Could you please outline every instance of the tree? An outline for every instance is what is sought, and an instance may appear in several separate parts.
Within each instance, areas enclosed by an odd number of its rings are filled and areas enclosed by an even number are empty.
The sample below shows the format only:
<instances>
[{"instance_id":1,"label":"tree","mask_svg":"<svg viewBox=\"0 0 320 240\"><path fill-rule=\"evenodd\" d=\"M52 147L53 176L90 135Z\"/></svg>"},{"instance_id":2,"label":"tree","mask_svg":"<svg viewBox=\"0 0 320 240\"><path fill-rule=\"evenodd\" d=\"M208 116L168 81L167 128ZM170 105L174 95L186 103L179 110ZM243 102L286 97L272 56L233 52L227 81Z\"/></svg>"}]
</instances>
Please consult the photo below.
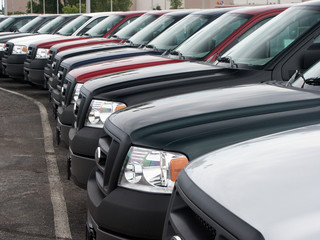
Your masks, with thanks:
<instances>
[{"instance_id":1,"label":"tree","mask_svg":"<svg viewBox=\"0 0 320 240\"><path fill-rule=\"evenodd\" d=\"M158 4L155 8L152 9L154 10L161 10L161 8Z\"/></svg>"},{"instance_id":2,"label":"tree","mask_svg":"<svg viewBox=\"0 0 320 240\"><path fill-rule=\"evenodd\" d=\"M110 6L111 0L103 0L105 1L97 0L91 0L91 8L92 12L100 12L111 11L111 7ZM128 11L130 8L132 4L131 0L114 0L112 1L113 5L112 10L115 11Z\"/></svg>"},{"instance_id":3,"label":"tree","mask_svg":"<svg viewBox=\"0 0 320 240\"><path fill-rule=\"evenodd\" d=\"M57 2L52 0L50 1L46 0L45 3L45 13L57 13ZM43 0L39 0L39 2L34 2L36 1L32 0L33 13L43 13ZM31 13L31 5L30 1L28 1L27 6L27 13ZM63 12L62 11L62 8L63 6L60 1L58 1L59 7L59 13Z\"/></svg>"},{"instance_id":4,"label":"tree","mask_svg":"<svg viewBox=\"0 0 320 240\"><path fill-rule=\"evenodd\" d=\"M79 4L71 5L69 4L67 5L62 8L62 12L65 13L79 13ZM86 5L85 4L81 4L81 13L85 13L86 9Z\"/></svg>"},{"instance_id":5,"label":"tree","mask_svg":"<svg viewBox=\"0 0 320 240\"><path fill-rule=\"evenodd\" d=\"M180 0L170 0L170 9L177 9L182 7L182 1Z\"/></svg>"}]
</instances>

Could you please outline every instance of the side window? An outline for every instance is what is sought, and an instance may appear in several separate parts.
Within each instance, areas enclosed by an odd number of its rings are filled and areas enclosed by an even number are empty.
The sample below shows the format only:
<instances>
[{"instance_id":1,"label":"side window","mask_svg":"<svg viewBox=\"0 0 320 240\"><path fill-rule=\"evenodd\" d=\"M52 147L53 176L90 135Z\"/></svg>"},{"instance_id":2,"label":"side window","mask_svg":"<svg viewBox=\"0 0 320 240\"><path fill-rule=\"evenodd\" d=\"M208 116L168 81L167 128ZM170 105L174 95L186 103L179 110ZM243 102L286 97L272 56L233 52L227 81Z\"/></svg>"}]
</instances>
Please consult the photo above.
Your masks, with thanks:
<instances>
[{"instance_id":1,"label":"side window","mask_svg":"<svg viewBox=\"0 0 320 240\"><path fill-rule=\"evenodd\" d=\"M270 20L275 16L271 16L273 17L266 18L258 22L252 26L244 33L238 38L238 42L242 41L245 38L256 30Z\"/></svg>"},{"instance_id":2,"label":"side window","mask_svg":"<svg viewBox=\"0 0 320 240\"><path fill-rule=\"evenodd\" d=\"M77 35L81 35L83 34L93 27L106 18L106 16L102 16L104 17L100 17L94 20L82 29Z\"/></svg>"},{"instance_id":3,"label":"side window","mask_svg":"<svg viewBox=\"0 0 320 240\"><path fill-rule=\"evenodd\" d=\"M139 17L140 16L135 16L137 17L133 17L129 19L120 25L118 29L115 31L119 31L120 30L131 23ZM114 31L113 35L115 33Z\"/></svg>"},{"instance_id":4,"label":"side window","mask_svg":"<svg viewBox=\"0 0 320 240\"><path fill-rule=\"evenodd\" d=\"M26 24L33 19L30 18L22 18L20 19L15 23L14 24L12 27L16 29L18 29L25 25Z\"/></svg>"}]
</instances>

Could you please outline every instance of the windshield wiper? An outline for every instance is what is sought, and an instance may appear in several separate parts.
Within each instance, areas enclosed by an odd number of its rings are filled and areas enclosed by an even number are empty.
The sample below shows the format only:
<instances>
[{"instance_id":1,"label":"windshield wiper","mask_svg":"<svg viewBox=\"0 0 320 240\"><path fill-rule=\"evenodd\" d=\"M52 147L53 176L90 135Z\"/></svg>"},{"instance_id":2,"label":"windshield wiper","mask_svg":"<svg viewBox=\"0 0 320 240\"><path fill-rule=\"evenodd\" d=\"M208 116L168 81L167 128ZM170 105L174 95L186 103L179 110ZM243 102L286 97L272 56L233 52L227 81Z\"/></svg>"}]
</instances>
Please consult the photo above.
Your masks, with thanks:
<instances>
[{"instance_id":1,"label":"windshield wiper","mask_svg":"<svg viewBox=\"0 0 320 240\"><path fill-rule=\"evenodd\" d=\"M154 51L158 51L158 50L155 45L149 44L148 44L144 47L147 48L152 49Z\"/></svg>"},{"instance_id":2,"label":"windshield wiper","mask_svg":"<svg viewBox=\"0 0 320 240\"><path fill-rule=\"evenodd\" d=\"M238 68L238 66L232 59L232 57L228 56L223 57L219 56L217 59L218 62L230 63L230 67L233 68Z\"/></svg>"},{"instance_id":3,"label":"windshield wiper","mask_svg":"<svg viewBox=\"0 0 320 240\"><path fill-rule=\"evenodd\" d=\"M91 37L92 35L88 33L84 33L83 36L87 36Z\"/></svg>"},{"instance_id":4,"label":"windshield wiper","mask_svg":"<svg viewBox=\"0 0 320 240\"><path fill-rule=\"evenodd\" d=\"M176 55L180 57L178 58L184 60L185 58L181 52L174 50L169 53L172 55Z\"/></svg>"},{"instance_id":5,"label":"windshield wiper","mask_svg":"<svg viewBox=\"0 0 320 240\"><path fill-rule=\"evenodd\" d=\"M318 77L314 77L316 78L311 78L305 79L305 84L311 85L318 86L320 85L320 78Z\"/></svg>"},{"instance_id":6,"label":"windshield wiper","mask_svg":"<svg viewBox=\"0 0 320 240\"><path fill-rule=\"evenodd\" d=\"M134 41L132 41L128 39L128 40L125 41L125 43L129 44L130 46L134 46L136 45L132 42Z\"/></svg>"},{"instance_id":7,"label":"windshield wiper","mask_svg":"<svg viewBox=\"0 0 320 240\"><path fill-rule=\"evenodd\" d=\"M296 81L295 80L299 77L301 77L303 79L303 83L301 87L302 89L306 83L306 79L305 79L303 74L299 71L301 70L296 70L294 74L292 76L288 81L286 85L287 86L292 86L292 83Z\"/></svg>"}]
</instances>

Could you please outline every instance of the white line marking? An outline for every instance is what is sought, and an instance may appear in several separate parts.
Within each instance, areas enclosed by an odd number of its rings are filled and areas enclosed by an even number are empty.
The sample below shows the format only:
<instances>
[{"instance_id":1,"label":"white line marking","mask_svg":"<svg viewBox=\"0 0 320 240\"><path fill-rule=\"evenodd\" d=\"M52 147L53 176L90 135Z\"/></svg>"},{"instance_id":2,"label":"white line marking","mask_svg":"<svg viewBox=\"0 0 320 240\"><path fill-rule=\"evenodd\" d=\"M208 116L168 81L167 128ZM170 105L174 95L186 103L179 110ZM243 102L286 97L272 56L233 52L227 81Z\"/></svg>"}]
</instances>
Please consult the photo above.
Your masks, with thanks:
<instances>
[{"instance_id":1,"label":"white line marking","mask_svg":"<svg viewBox=\"0 0 320 240\"><path fill-rule=\"evenodd\" d=\"M52 206L53 206L54 217L55 231L55 235L57 239L72 239L71 234L65 199L63 193L63 186L60 177L53 145L53 136L51 128L49 123L47 111L43 104L37 101L32 98L22 94L2 88L0 86L0 90L16 95L20 96L27 99L31 101L39 107L43 131L44 137L45 158L46 160L50 189Z\"/></svg>"}]
</instances>

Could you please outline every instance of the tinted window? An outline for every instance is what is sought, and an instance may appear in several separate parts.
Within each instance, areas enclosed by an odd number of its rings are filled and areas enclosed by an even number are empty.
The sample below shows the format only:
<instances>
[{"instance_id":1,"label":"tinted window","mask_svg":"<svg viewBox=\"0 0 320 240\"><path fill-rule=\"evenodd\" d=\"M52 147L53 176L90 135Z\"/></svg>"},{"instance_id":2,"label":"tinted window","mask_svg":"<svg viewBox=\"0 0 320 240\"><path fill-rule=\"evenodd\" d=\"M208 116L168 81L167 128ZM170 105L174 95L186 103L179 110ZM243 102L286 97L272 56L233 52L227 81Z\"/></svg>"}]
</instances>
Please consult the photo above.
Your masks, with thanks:
<instances>
[{"instance_id":1,"label":"tinted window","mask_svg":"<svg viewBox=\"0 0 320 240\"><path fill-rule=\"evenodd\" d=\"M221 43L252 17L251 15L239 14L225 14L209 24L187 40L176 49L182 56L194 59L202 59L204 58Z\"/></svg>"},{"instance_id":2,"label":"tinted window","mask_svg":"<svg viewBox=\"0 0 320 240\"><path fill-rule=\"evenodd\" d=\"M204 16L196 15L189 15L181 20L150 42L149 44L157 49L166 50L171 50L175 48L183 42L197 31L205 24L208 22L208 17Z\"/></svg>"},{"instance_id":3,"label":"tinted window","mask_svg":"<svg viewBox=\"0 0 320 240\"><path fill-rule=\"evenodd\" d=\"M141 30L157 18L159 17L157 15L149 14L145 14L139 17L133 22L125 28L124 28L117 32L116 36L121 39L126 40L128 39Z\"/></svg>"},{"instance_id":4,"label":"tinted window","mask_svg":"<svg viewBox=\"0 0 320 240\"><path fill-rule=\"evenodd\" d=\"M314 9L302 7L292 7L287 10L261 27L227 52L223 56L231 57L234 63L252 66L261 66L266 64L295 41L298 38L315 25L319 23L320 17L320 12Z\"/></svg>"},{"instance_id":5,"label":"tinted window","mask_svg":"<svg viewBox=\"0 0 320 240\"><path fill-rule=\"evenodd\" d=\"M124 18L124 16L118 15L112 15L100 22L94 27L87 31L86 34L93 37L102 37Z\"/></svg>"},{"instance_id":6,"label":"tinted window","mask_svg":"<svg viewBox=\"0 0 320 240\"><path fill-rule=\"evenodd\" d=\"M80 27L87 21L92 17L89 16L80 16L78 17L67 24L57 32L57 34L69 36L71 35Z\"/></svg>"},{"instance_id":7,"label":"tinted window","mask_svg":"<svg viewBox=\"0 0 320 240\"><path fill-rule=\"evenodd\" d=\"M51 21L47 24L38 30L37 32L43 34L48 34L52 32L55 28L65 21L66 17L62 16L58 16L60 17L57 17L53 20Z\"/></svg>"},{"instance_id":8,"label":"tinted window","mask_svg":"<svg viewBox=\"0 0 320 240\"><path fill-rule=\"evenodd\" d=\"M93 20L80 31L79 31L77 35L81 35L86 32L90 29L94 27L96 25L103 20L107 18L107 16L104 16L97 18Z\"/></svg>"}]
</instances>

